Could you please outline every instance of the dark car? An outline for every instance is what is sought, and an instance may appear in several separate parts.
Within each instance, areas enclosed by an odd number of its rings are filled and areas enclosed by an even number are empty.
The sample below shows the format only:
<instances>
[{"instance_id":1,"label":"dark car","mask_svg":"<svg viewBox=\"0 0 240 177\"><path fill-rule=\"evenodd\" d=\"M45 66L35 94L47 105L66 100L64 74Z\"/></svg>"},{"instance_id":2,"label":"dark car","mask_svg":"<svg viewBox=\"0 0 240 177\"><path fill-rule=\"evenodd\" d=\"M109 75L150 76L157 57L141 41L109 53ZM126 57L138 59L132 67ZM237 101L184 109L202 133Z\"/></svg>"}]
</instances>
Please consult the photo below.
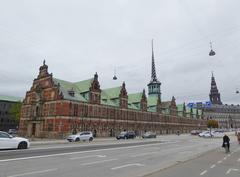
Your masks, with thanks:
<instances>
[{"instance_id":1,"label":"dark car","mask_svg":"<svg viewBox=\"0 0 240 177\"><path fill-rule=\"evenodd\" d=\"M135 132L131 131L125 131L121 132L116 138L119 140L120 139L134 139L136 137Z\"/></svg>"},{"instance_id":2,"label":"dark car","mask_svg":"<svg viewBox=\"0 0 240 177\"><path fill-rule=\"evenodd\" d=\"M142 138L156 138L156 133L148 131L149 132L144 133L142 136Z\"/></svg>"}]
</instances>

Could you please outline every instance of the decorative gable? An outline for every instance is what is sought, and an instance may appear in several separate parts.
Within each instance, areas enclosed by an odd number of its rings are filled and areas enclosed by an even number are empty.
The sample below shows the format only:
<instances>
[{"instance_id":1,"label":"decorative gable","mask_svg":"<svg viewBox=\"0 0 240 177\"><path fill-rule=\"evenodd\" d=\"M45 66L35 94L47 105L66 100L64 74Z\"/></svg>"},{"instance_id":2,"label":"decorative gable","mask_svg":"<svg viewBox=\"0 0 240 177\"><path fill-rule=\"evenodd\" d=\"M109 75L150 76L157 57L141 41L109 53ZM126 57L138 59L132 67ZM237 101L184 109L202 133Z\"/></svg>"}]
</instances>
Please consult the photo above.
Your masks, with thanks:
<instances>
[{"instance_id":1,"label":"decorative gable","mask_svg":"<svg viewBox=\"0 0 240 177\"><path fill-rule=\"evenodd\" d=\"M99 74L95 73L94 78L91 84L91 86L89 90L90 91L89 98L90 103L96 104L100 104L101 102L101 92L100 85L98 79L98 75Z\"/></svg>"},{"instance_id":2,"label":"decorative gable","mask_svg":"<svg viewBox=\"0 0 240 177\"><path fill-rule=\"evenodd\" d=\"M128 108L128 97L125 85L125 82L123 82L120 92L119 96L120 106L122 108Z\"/></svg>"}]
</instances>

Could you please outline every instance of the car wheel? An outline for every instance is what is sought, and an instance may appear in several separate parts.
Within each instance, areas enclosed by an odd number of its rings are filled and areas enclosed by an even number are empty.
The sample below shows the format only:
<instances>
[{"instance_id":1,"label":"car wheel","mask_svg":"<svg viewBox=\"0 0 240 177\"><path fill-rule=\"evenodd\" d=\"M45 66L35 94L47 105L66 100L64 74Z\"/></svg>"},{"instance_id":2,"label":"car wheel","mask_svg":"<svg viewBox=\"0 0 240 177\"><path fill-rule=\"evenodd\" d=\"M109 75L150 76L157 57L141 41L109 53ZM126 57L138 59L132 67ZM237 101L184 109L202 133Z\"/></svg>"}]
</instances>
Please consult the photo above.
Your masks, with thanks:
<instances>
[{"instance_id":1,"label":"car wheel","mask_svg":"<svg viewBox=\"0 0 240 177\"><path fill-rule=\"evenodd\" d=\"M76 138L75 140L76 142L80 141L80 138Z\"/></svg>"},{"instance_id":2,"label":"car wheel","mask_svg":"<svg viewBox=\"0 0 240 177\"><path fill-rule=\"evenodd\" d=\"M27 149L27 143L25 142L20 142L18 146L18 149Z\"/></svg>"},{"instance_id":3,"label":"car wheel","mask_svg":"<svg viewBox=\"0 0 240 177\"><path fill-rule=\"evenodd\" d=\"M91 137L90 136L89 141L93 141L93 138Z\"/></svg>"}]
</instances>

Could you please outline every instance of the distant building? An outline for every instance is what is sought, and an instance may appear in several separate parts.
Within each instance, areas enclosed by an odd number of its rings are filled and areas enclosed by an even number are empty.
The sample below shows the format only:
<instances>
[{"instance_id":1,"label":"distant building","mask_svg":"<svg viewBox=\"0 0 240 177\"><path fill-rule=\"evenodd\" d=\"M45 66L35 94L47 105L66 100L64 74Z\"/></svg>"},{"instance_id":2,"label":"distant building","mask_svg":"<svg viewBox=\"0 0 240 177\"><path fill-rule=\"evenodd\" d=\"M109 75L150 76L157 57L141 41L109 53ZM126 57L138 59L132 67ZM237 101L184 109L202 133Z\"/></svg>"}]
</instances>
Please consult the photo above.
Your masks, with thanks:
<instances>
[{"instance_id":1,"label":"distant building","mask_svg":"<svg viewBox=\"0 0 240 177\"><path fill-rule=\"evenodd\" d=\"M240 106L231 104L232 105L222 104L222 102L220 97L220 93L218 91L216 82L214 77L212 73L211 82L211 87L209 96L212 103L213 104L209 107L207 107L203 108L203 113L205 118L210 119L218 120L219 128L240 128Z\"/></svg>"},{"instance_id":2,"label":"distant building","mask_svg":"<svg viewBox=\"0 0 240 177\"><path fill-rule=\"evenodd\" d=\"M18 122L15 120L14 119L10 113L10 110L12 106L22 100L19 98L10 96L6 96L0 95L0 131L8 131L10 129L14 129L18 128Z\"/></svg>"},{"instance_id":3,"label":"distant building","mask_svg":"<svg viewBox=\"0 0 240 177\"><path fill-rule=\"evenodd\" d=\"M114 136L124 130L134 130L137 134L141 134L145 131L151 130L159 134L174 133L178 131L184 132L188 132L193 129L200 128L206 128L206 121L201 119L195 119L191 117L178 116L178 111L174 96L171 101L163 102L161 99L161 92L160 88L161 84L157 79L155 69L153 50L152 52L152 71L151 80L148 86L148 98L144 90L141 92L128 94L125 83L118 87L105 89L101 89L100 86L97 73L90 79L78 82L70 82L55 78L48 71L48 66L44 63L39 69L39 73L36 79L34 79L31 89L27 92L23 102L20 121L20 129L22 134L26 136L45 137L63 137L70 133L74 130L79 131L89 130L93 132L95 136Z\"/></svg>"}]
</instances>

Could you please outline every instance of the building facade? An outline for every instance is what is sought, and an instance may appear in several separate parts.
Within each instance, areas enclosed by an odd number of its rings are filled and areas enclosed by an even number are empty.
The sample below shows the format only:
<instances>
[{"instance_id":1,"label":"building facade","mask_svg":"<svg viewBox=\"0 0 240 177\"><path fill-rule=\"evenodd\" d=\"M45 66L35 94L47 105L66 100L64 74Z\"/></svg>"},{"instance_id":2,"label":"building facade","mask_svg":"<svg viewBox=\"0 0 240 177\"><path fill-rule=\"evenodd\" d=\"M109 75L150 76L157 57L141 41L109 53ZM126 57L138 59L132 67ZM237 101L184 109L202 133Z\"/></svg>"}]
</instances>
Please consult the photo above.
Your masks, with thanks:
<instances>
[{"instance_id":1,"label":"building facade","mask_svg":"<svg viewBox=\"0 0 240 177\"><path fill-rule=\"evenodd\" d=\"M16 103L21 101L21 99L19 98L14 97L10 96L0 95L0 131L8 131L10 129L17 129L19 124L17 120L13 118L13 117L10 112L11 109Z\"/></svg>"},{"instance_id":2,"label":"building facade","mask_svg":"<svg viewBox=\"0 0 240 177\"><path fill-rule=\"evenodd\" d=\"M134 131L139 135L150 130L160 134L176 133L176 131L187 132L193 129L201 129L206 128L206 121L198 117L188 117L179 114L174 97L170 101L164 102L161 100L160 83L157 79L155 71L154 56L152 56L152 75L150 83L148 84L149 92L147 97L144 89L142 92L128 94L125 83L118 87L105 89L101 89L97 73L90 79L78 82L69 82L54 78L53 75L48 73L48 66L44 63L39 69L39 73L36 79L34 79L31 89L27 92L23 102L21 113L20 124L21 134L31 137L57 137L61 138L73 132L73 130L80 131L91 130L95 136L114 136L124 130L129 130Z\"/></svg>"},{"instance_id":3,"label":"building facade","mask_svg":"<svg viewBox=\"0 0 240 177\"><path fill-rule=\"evenodd\" d=\"M240 105L235 105L231 104L231 105L226 104L222 104L222 103L215 79L212 72L211 83L211 87L209 96L212 104L210 107L207 107L203 108L203 113L205 118L208 119L213 119L218 121L219 128L227 129L232 128L240 128Z\"/></svg>"}]
</instances>

